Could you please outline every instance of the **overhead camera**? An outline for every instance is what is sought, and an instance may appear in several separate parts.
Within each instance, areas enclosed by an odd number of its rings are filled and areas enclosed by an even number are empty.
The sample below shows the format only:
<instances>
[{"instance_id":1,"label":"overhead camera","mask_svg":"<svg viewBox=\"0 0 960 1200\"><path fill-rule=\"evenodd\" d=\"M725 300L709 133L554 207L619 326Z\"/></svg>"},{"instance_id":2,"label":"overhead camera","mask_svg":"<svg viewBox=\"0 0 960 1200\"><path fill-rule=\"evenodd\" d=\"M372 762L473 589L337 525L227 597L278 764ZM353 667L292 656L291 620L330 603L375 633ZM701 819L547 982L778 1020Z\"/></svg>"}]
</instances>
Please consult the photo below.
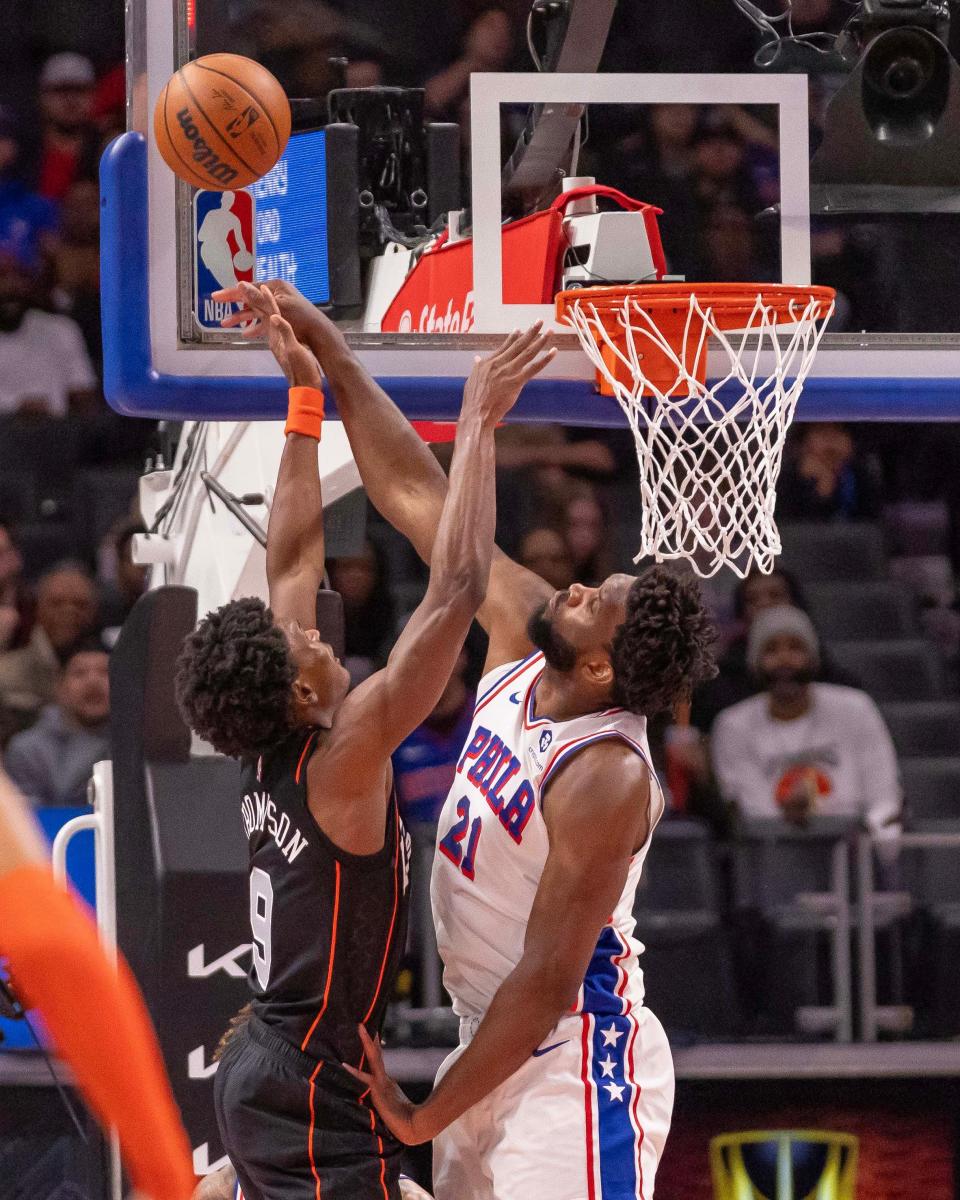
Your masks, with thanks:
<instances>
[{"instance_id":1,"label":"overhead camera","mask_svg":"<svg viewBox=\"0 0 960 1200\"><path fill-rule=\"evenodd\" d=\"M960 211L960 70L947 48L952 0L864 0L844 30L838 49L854 68L827 108L823 140L811 163L811 197L815 211L828 213Z\"/></svg>"}]
</instances>

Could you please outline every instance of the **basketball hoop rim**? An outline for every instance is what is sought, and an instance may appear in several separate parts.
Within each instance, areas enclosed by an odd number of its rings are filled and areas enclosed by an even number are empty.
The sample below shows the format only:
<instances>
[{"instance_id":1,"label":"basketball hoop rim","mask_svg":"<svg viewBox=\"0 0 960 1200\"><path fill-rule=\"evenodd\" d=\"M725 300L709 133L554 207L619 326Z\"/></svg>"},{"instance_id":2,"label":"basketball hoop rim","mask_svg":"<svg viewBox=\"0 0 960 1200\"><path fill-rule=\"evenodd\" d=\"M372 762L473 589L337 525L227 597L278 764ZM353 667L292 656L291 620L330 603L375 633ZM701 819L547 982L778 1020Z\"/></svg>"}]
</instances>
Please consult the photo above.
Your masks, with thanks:
<instances>
[{"instance_id":1,"label":"basketball hoop rim","mask_svg":"<svg viewBox=\"0 0 960 1200\"><path fill-rule=\"evenodd\" d=\"M751 282L668 282L601 286L564 290L555 295L557 320L565 321L570 310L588 308L599 319L622 314L627 306L643 310L653 316L687 312L694 301L701 310L713 312L721 329L727 326L727 319L748 316L760 305L764 311L775 315L775 324L791 324L812 305L816 305L816 312L807 315L807 319L817 320L829 316L837 294L833 288L816 285L805 286Z\"/></svg>"}]
</instances>

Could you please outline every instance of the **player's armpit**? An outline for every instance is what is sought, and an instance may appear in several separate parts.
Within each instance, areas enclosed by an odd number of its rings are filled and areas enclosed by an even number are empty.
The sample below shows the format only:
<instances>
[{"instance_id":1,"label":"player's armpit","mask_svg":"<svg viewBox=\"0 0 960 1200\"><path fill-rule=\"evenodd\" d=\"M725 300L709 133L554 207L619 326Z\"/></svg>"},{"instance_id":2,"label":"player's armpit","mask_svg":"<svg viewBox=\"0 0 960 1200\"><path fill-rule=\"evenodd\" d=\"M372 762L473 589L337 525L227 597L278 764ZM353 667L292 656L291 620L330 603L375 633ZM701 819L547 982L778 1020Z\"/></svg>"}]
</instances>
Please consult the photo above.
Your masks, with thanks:
<instances>
[{"instance_id":1,"label":"player's armpit","mask_svg":"<svg viewBox=\"0 0 960 1200\"><path fill-rule=\"evenodd\" d=\"M504 664L526 657L532 648L527 630L531 616L554 594L554 589L535 573L522 566L495 547L486 598L478 614L478 620L489 636L489 645L483 674Z\"/></svg>"}]
</instances>

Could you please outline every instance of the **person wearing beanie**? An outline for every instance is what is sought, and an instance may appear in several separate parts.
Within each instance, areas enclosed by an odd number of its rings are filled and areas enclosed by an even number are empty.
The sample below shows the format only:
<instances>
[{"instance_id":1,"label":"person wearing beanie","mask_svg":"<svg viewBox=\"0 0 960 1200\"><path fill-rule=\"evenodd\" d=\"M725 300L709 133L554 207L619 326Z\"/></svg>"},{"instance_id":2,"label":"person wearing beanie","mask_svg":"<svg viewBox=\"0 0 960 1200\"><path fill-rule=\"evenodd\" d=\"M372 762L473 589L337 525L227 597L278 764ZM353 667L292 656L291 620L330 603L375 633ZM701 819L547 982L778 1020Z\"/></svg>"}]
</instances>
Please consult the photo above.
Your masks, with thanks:
<instances>
[{"instance_id":1,"label":"person wearing beanie","mask_svg":"<svg viewBox=\"0 0 960 1200\"><path fill-rule=\"evenodd\" d=\"M96 77L92 63L82 55L71 52L60 52L48 58L42 67L39 79L39 100L42 123L42 146L37 188L40 194L56 202L63 200L73 183L79 179L96 181L98 177L100 135L93 121Z\"/></svg>"},{"instance_id":2,"label":"person wearing beanie","mask_svg":"<svg viewBox=\"0 0 960 1200\"><path fill-rule=\"evenodd\" d=\"M859 818L874 835L891 838L899 832L901 798L896 757L890 736L875 703L860 689L814 681L820 662L819 640L808 615L795 606L781 605L761 611L751 626L747 646L747 663L763 691L721 712L713 726L712 747L714 769L723 794L745 820L777 816L801 827L814 816Z\"/></svg>"}]
</instances>

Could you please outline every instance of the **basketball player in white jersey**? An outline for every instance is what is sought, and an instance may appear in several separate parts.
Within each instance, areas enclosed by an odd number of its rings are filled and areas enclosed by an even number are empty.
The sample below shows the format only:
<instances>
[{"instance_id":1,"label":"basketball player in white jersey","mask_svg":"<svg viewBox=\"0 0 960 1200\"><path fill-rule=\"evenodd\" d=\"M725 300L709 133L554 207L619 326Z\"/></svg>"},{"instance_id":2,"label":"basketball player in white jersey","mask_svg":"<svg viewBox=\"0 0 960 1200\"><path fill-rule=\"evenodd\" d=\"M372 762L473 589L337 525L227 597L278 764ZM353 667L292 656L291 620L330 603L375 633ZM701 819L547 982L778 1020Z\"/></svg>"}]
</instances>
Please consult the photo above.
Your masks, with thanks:
<instances>
[{"instance_id":1,"label":"basketball player in white jersey","mask_svg":"<svg viewBox=\"0 0 960 1200\"><path fill-rule=\"evenodd\" d=\"M361 1074L389 1128L407 1144L434 1139L434 1188L438 1200L650 1200L672 1110L674 1079L669 1046L659 1021L645 1006L632 911L636 886L664 800L649 760L645 717L670 709L713 671L710 627L695 587L660 568L559 591L496 551L480 619L489 636L489 650L473 723L439 827L431 891L446 985L461 1021L461 1044L445 1062L431 1097L414 1106L385 1073L378 1048L363 1035L371 1071ZM430 451L350 352L338 331L286 284L270 284L283 313L321 361L332 386L369 497L428 563L446 494L446 479ZM254 288L220 295L247 302L230 324L258 317Z\"/></svg>"}]
</instances>

